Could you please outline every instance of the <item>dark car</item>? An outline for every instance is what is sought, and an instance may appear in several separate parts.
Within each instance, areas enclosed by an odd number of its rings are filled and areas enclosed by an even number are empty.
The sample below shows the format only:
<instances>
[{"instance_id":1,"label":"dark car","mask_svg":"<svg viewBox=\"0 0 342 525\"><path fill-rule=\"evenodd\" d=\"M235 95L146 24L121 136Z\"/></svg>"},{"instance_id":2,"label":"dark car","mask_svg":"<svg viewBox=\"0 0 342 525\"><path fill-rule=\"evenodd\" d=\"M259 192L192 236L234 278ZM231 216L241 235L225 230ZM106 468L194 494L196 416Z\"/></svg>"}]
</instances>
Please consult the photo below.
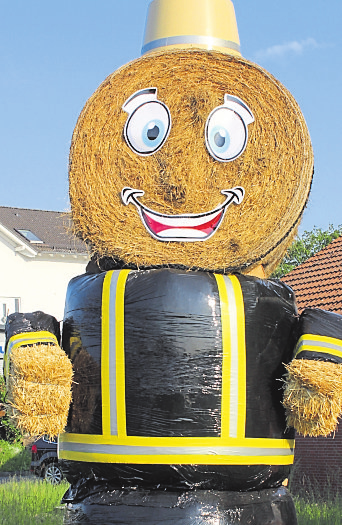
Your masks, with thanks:
<instances>
[{"instance_id":1,"label":"dark car","mask_svg":"<svg viewBox=\"0 0 342 525\"><path fill-rule=\"evenodd\" d=\"M32 451L31 472L33 472L37 475L42 477L53 484L59 484L63 478L63 473L60 464L58 463L57 446L57 438L50 439L48 436L43 436L34 442L32 446Z\"/></svg>"}]
</instances>

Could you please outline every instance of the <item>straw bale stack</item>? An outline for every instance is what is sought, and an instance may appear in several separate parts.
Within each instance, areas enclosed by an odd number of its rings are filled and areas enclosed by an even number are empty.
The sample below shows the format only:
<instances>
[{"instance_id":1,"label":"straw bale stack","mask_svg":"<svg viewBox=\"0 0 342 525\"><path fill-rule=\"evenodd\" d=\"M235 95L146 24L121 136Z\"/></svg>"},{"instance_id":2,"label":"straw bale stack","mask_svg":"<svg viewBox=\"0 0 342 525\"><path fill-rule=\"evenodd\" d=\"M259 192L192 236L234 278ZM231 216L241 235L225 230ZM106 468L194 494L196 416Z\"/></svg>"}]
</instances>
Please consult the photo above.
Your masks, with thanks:
<instances>
[{"instance_id":1,"label":"straw bale stack","mask_svg":"<svg viewBox=\"0 0 342 525\"><path fill-rule=\"evenodd\" d=\"M32 435L41 435L46 434L54 436L63 431L66 425L69 408L71 401L71 386L73 373L71 363L63 350L58 345L42 344L36 344L16 348L11 353L9 377L7 382L8 392L8 400L12 408L12 415L17 427L25 433Z\"/></svg>"},{"instance_id":2,"label":"straw bale stack","mask_svg":"<svg viewBox=\"0 0 342 525\"><path fill-rule=\"evenodd\" d=\"M342 365L333 363L320 361L295 359L287 367L287 374L286 381L284 385L284 399L283 403L286 410L287 422L288 426L294 427L300 434L315 437L320 436L326 436L335 431L340 416L342 411Z\"/></svg>"},{"instance_id":3,"label":"straw bale stack","mask_svg":"<svg viewBox=\"0 0 342 525\"><path fill-rule=\"evenodd\" d=\"M123 67L108 77L87 102L76 125L72 141L69 176L73 219L77 232L98 256L108 256L138 267L157 265L181 265L194 269L235 271L251 269L262 262L268 276L278 263L294 236L308 198L313 170L313 156L308 131L299 107L289 92L265 70L247 60L215 52L175 50L148 54ZM246 191L242 204L228 208L224 220L214 235L204 242L161 242L151 237L144 227L135 206L123 206L119 193L126 186L144 190L143 203L154 210L169 215L210 211L223 202L222 190L241 185ZM134 153L125 142L123 132L127 116L121 105L138 90L156 86L158 99L168 106L172 120L171 132L163 147L153 155L142 157ZM248 126L249 139L245 152L233 162L219 162L211 157L205 146L205 123L211 111L222 104L226 93L237 96L250 106L256 121Z\"/></svg>"}]
</instances>

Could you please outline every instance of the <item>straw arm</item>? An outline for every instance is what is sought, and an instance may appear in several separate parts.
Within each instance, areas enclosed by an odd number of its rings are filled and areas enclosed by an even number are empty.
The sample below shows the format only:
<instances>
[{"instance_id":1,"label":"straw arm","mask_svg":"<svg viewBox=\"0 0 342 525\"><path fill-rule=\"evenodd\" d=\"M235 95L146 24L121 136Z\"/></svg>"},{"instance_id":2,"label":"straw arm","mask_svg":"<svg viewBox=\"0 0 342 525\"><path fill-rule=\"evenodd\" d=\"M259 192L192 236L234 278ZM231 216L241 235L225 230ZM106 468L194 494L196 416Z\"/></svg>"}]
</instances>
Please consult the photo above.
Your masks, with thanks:
<instances>
[{"instance_id":1,"label":"straw arm","mask_svg":"<svg viewBox=\"0 0 342 525\"><path fill-rule=\"evenodd\" d=\"M284 396L283 403L286 410L287 424L293 427L302 435L317 436L326 436L335 431L342 409L342 316L335 313L318 309L305 309L300 316L298 323L298 341L294 351L294 358L290 364L286 366L287 371L284 384Z\"/></svg>"},{"instance_id":2,"label":"straw arm","mask_svg":"<svg viewBox=\"0 0 342 525\"><path fill-rule=\"evenodd\" d=\"M25 345L14 348L11 353L7 379L7 400L9 404L9 412L18 428L24 433L34 436L46 434L54 437L65 429L69 408L71 401L71 389L73 373L71 362L61 348L56 344L48 344L39 341L32 345Z\"/></svg>"},{"instance_id":3,"label":"straw arm","mask_svg":"<svg viewBox=\"0 0 342 525\"><path fill-rule=\"evenodd\" d=\"M342 364L312 360L294 359L287 367L286 379L284 385L284 396L283 403L286 410L287 425L293 427L302 435L317 436L326 436L335 431L342 411Z\"/></svg>"}]
</instances>

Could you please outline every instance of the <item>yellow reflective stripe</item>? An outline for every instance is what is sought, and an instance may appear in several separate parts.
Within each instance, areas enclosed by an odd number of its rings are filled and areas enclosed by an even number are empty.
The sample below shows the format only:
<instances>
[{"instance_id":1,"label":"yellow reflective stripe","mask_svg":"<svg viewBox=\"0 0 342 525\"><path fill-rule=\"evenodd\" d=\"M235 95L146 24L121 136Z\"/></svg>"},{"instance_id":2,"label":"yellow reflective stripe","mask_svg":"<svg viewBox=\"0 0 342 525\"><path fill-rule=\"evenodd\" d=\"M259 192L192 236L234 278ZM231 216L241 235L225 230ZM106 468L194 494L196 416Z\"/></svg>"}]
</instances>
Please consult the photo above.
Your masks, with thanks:
<instances>
[{"instance_id":1,"label":"yellow reflective stripe","mask_svg":"<svg viewBox=\"0 0 342 525\"><path fill-rule=\"evenodd\" d=\"M241 287L238 279L234 276L224 276L215 274L220 298L222 333L222 341L223 355L221 417L221 430L223 439L229 437L233 438L238 437L242 439L245 435L246 409L246 355L245 332L245 319L243 297Z\"/></svg>"},{"instance_id":2,"label":"yellow reflective stripe","mask_svg":"<svg viewBox=\"0 0 342 525\"><path fill-rule=\"evenodd\" d=\"M261 448L281 448L285 450L293 449L295 444L294 439L258 438L229 438L224 440L220 437L213 437L209 438L205 437L161 437L129 436L120 438L116 436L109 436L86 434L61 433L59 437L59 444L68 443L108 445L125 445L135 447L139 446L160 447L192 447L236 447Z\"/></svg>"},{"instance_id":3,"label":"yellow reflective stripe","mask_svg":"<svg viewBox=\"0 0 342 525\"><path fill-rule=\"evenodd\" d=\"M231 376L230 363L230 323L228 299L228 295L223 276L222 275L214 274L217 283L220 301L222 335L222 350L223 354L222 361L222 383L221 406L221 434L223 438L229 437L230 407L230 380Z\"/></svg>"},{"instance_id":4,"label":"yellow reflective stripe","mask_svg":"<svg viewBox=\"0 0 342 525\"><path fill-rule=\"evenodd\" d=\"M245 330L245 317L243 297L241 286L237 276L231 276L230 279L234 288L237 312L238 344L238 416L237 437L245 437L246 419L246 353Z\"/></svg>"},{"instance_id":5,"label":"yellow reflective stripe","mask_svg":"<svg viewBox=\"0 0 342 525\"><path fill-rule=\"evenodd\" d=\"M297 357L301 352L306 351L316 352L333 355L337 357L342 358L342 341L338 339L324 336L320 336L311 334L305 334L301 336L298 342L294 353L294 357Z\"/></svg>"},{"instance_id":6,"label":"yellow reflective stripe","mask_svg":"<svg viewBox=\"0 0 342 525\"><path fill-rule=\"evenodd\" d=\"M46 331L39 331L37 332L26 332L15 335L10 338L8 342L8 348L11 348L11 350L20 346L28 345L37 343L52 342L58 345L58 342L56 336L50 332Z\"/></svg>"},{"instance_id":7,"label":"yellow reflective stripe","mask_svg":"<svg viewBox=\"0 0 342 525\"><path fill-rule=\"evenodd\" d=\"M102 330L101 353L102 413L102 420L103 434L107 436L114 435L126 435L125 381L124 348L124 300L125 284L130 270L124 270L120 271L111 271L107 272L104 280L102 294Z\"/></svg>"},{"instance_id":8,"label":"yellow reflective stripe","mask_svg":"<svg viewBox=\"0 0 342 525\"><path fill-rule=\"evenodd\" d=\"M6 350L5 354L4 365L5 375L7 379L9 374L10 357L10 353L17 348L24 346L40 343L41 344L48 343L58 345L58 342L56 336L50 332L46 331L40 331L36 332L26 332L14 335L9 339Z\"/></svg>"},{"instance_id":9,"label":"yellow reflective stripe","mask_svg":"<svg viewBox=\"0 0 342 525\"><path fill-rule=\"evenodd\" d=\"M108 440L102 436L65 434L60 434L59 443L59 458L83 461L92 461L112 463L165 464L210 464L214 465L225 464L292 464L294 454L294 440L258 438L234 439L228 439L224 445L221 439L215 438L206 439L196 438L151 438L141 437L128 439L135 445L128 444L128 440L112 437Z\"/></svg>"},{"instance_id":10,"label":"yellow reflective stripe","mask_svg":"<svg viewBox=\"0 0 342 525\"><path fill-rule=\"evenodd\" d=\"M178 464L186 464L190 465L194 464L213 465L291 465L294 459L294 455L278 456L238 456L214 455L173 455L169 456L165 455L144 456L140 455L136 456L132 455L131 456L106 454L90 453L60 450L59 459L77 461L103 463L146 464L163 464L167 465Z\"/></svg>"},{"instance_id":11,"label":"yellow reflective stripe","mask_svg":"<svg viewBox=\"0 0 342 525\"><path fill-rule=\"evenodd\" d=\"M116 373L117 411L117 419L118 437L126 436L126 412L125 389L125 365L124 342L124 302L125 286L130 270L122 270L119 275L117 284L116 297L116 317L115 321L116 327Z\"/></svg>"},{"instance_id":12,"label":"yellow reflective stripe","mask_svg":"<svg viewBox=\"0 0 342 525\"><path fill-rule=\"evenodd\" d=\"M104 435L110 435L110 384L109 361L109 343L110 337L109 333L110 325L109 311L110 291L110 286L113 270L106 273L103 284L102 297L102 328L101 351L101 383L102 405L102 430Z\"/></svg>"},{"instance_id":13,"label":"yellow reflective stripe","mask_svg":"<svg viewBox=\"0 0 342 525\"><path fill-rule=\"evenodd\" d=\"M342 358L342 351L337 351L330 348L325 348L321 346L315 346L307 344L307 345L303 344L300 349L299 349L295 355L296 358L300 353L307 351L321 353L331 355L337 357Z\"/></svg>"}]
</instances>

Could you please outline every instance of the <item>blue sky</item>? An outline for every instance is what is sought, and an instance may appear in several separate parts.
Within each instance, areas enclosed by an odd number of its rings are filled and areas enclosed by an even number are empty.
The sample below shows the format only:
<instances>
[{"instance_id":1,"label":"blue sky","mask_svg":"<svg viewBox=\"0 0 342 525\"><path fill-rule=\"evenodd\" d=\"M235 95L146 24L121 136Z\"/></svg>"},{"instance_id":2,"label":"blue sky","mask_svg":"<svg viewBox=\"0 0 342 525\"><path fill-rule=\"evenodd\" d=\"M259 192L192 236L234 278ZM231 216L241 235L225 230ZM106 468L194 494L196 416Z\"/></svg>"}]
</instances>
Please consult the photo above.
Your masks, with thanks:
<instances>
[{"instance_id":1,"label":"blue sky","mask_svg":"<svg viewBox=\"0 0 342 525\"><path fill-rule=\"evenodd\" d=\"M78 116L85 102L106 76L122 65L139 56L149 0L116 1L112 0L66 0L51 2L40 0L0 0L1 14L0 47L0 205L53 210L69 209L67 175L70 140ZM243 56L256 62L276 76L295 96L307 121L315 152L315 175L310 201L302 222L301 230L342 224L342 165L339 155L342 149L342 65L341 60L342 34L340 26L342 15L342 0L331 0L326 3L309 0L278 2L267 0L234 0Z\"/></svg>"}]
</instances>

